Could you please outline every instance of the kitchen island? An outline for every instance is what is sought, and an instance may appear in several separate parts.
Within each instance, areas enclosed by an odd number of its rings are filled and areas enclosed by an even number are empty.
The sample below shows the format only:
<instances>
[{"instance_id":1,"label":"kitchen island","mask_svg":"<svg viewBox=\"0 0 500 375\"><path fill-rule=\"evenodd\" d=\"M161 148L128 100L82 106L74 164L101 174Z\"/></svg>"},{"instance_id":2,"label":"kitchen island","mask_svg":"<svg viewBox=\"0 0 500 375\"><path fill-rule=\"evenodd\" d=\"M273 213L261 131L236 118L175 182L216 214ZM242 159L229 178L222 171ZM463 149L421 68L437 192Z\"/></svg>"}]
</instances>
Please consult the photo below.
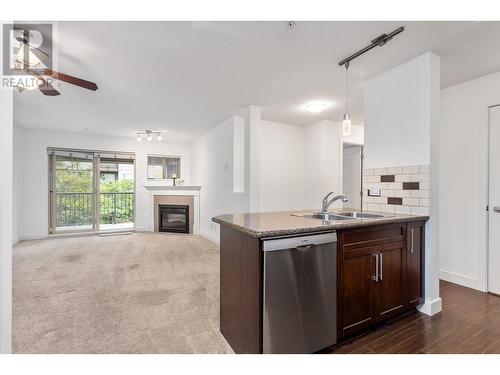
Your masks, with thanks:
<instances>
[{"instance_id":1,"label":"kitchen island","mask_svg":"<svg viewBox=\"0 0 500 375\"><path fill-rule=\"evenodd\" d=\"M220 224L220 330L236 353L292 353L313 352L335 344L374 325L415 309L423 300L424 227L427 216L395 214L370 214L335 210L329 217L316 218L309 211L296 212L254 213L214 216L213 221Z\"/></svg>"}]
</instances>

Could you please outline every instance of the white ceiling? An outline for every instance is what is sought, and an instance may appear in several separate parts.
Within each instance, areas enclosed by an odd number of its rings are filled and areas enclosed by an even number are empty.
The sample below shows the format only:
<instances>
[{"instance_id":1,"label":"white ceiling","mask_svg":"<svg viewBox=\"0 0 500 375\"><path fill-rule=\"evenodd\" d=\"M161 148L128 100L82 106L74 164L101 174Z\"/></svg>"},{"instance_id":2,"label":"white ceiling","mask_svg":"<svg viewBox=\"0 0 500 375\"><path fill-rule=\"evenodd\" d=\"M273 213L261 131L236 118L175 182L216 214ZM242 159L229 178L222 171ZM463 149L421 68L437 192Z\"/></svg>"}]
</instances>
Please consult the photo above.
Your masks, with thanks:
<instances>
[{"instance_id":1,"label":"white ceiling","mask_svg":"<svg viewBox=\"0 0 500 375\"><path fill-rule=\"evenodd\" d=\"M15 93L15 124L25 128L111 135L134 136L135 131L144 129L165 130L169 141L189 141L204 133L232 114L240 113L243 107L252 104L261 106L264 119L302 125L325 119L340 119L343 113L344 97L344 69L337 66L338 61L365 46L375 37L403 25L407 29L382 48L376 48L351 62L350 73L353 123L363 123L362 80L431 50L442 57L441 86L445 87L500 70L500 22L298 22L290 31L287 22L60 22L55 40L58 47L58 71L96 82L100 88L93 92L63 83L59 85L60 97L45 97L38 91ZM303 103L316 99L328 100L334 104L330 109L319 114L311 114L299 108Z\"/></svg>"}]
</instances>

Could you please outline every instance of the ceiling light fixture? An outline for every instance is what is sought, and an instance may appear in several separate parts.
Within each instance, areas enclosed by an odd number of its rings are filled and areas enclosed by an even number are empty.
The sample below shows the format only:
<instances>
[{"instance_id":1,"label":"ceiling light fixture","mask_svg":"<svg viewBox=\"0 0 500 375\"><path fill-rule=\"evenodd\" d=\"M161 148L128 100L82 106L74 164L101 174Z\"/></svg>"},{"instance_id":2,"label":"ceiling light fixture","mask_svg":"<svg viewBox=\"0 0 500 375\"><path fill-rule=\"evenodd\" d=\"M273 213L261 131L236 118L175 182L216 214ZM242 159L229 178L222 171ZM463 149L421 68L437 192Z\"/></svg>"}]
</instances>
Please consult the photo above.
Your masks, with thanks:
<instances>
[{"instance_id":1,"label":"ceiling light fixture","mask_svg":"<svg viewBox=\"0 0 500 375\"><path fill-rule=\"evenodd\" d=\"M312 113L319 113L325 110L325 109L331 104L325 101L312 101L303 105L303 108Z\"/></svg>"},{"instance_id":2,"label":"ceiling light fixture","mask_svg":"<svg viewBox=\"0 0 500 375\"><path fill-rule=\"evenodd\" d=\"M136 132L136 137L138 142L142 141L142 137L146 137L146 138L149 142L153 140L153 135L156 135L158 141L160 141L164 138L162 137L163 131L143 130L145 131L140 131Z\"/></svg>"}]
</instances>

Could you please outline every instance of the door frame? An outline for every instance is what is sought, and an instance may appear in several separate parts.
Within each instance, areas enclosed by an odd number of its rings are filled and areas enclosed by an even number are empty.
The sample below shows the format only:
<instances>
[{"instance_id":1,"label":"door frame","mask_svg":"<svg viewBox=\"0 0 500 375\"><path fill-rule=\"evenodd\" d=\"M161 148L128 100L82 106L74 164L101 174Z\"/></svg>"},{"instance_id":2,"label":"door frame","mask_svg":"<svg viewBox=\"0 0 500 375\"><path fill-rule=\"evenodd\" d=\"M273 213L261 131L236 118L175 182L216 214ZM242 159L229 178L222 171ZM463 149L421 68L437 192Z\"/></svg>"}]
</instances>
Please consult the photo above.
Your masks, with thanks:
<instances>
[{"instance_id":1,"label":"door frame","mask_svg":"<svg viewBox=\"0 0 500 375\"><path fill-rule=\"evenodd\" d=\"M55 166L56 160L55 155L48 155L49 170L48 183L49 183L48 190L48 229L49 235L62 235L67 234L90 233L96 232L97 224L96 218L97 204L97 196L95 193L95 185L98 180L96 177L95 158L92 159L93 167L92 171L94 191L92 193L92 213L93 219L92 228L86 229L80 229L61 231L56 231L56 201L55 197L56 191L56 185ZM78 152L92 152L87 150L67 149L56 149L59 150Z\"/></svg>"},{"instance_id":2,"label":"door frame","mask_svg":"<svg viewBox=\"0 0 500 375\"><path fill-rule=\"evenodd\" d=\"M73 148L47 147L47 151L54 150L71 152L90 153L94 153L93 162L93 181L94 185L93 198L93 218L94 220L92 229L74 230L69 230L61 232L57 232L53 226L56 221L55 218L56 213L55 200L51 198L55 190L55 158L48 154L48 189L47 193L48 201L48 232L49 236L57 236L69 234L84 234L101 233L100 226L100 211L99 207L100 189L100 158L99 154L129 155L133 157L134 184L133 185L133 196L134 200L133 205L133 227L126 231L135 231L136 227L137 203L137 160L135 152L123 151L94 150ZM123 231L120 229L113 229L104 231L106 232Z\"/></svg>"},{"instance_id":3,"label":"door frame","mask_svg":"<svg viewBox=\"0 0 500 375\"><path fill-rule=\"evenodd\" d=\"M360 147L360 205L359 209L363 212L363 203L364 199L363 188L363 182L364 184L363 178L364 172L363 174L364 160L364 144L353 143L351 142L347 142L341 141L342 146L342 150L341 155L342 155L342 159L340 164L342 168L341 179L342 192L343 192L344 184L343 172L344 160L344 145L351 146Z\"/></svg>"},{"instance_id":4,"label":"door frame","mask_svg":"<svg viewBox=\"0 0 500 375\"><path fill-rule=\"evenodd\" d=\"M487 139L487 198L486 221L486 254L485 275L486 273L485 282L485 288L487 293L496 295L498 294L490 292L490 256L491 252L490 245L490 211L492 204L490 201L490 182L491 160L491 153L490 155L491 147L491 110L495 108L500 108L500 104L496 104L494 105L489 105L487 109L488 111Z\"/></svg>"}]
</instances>

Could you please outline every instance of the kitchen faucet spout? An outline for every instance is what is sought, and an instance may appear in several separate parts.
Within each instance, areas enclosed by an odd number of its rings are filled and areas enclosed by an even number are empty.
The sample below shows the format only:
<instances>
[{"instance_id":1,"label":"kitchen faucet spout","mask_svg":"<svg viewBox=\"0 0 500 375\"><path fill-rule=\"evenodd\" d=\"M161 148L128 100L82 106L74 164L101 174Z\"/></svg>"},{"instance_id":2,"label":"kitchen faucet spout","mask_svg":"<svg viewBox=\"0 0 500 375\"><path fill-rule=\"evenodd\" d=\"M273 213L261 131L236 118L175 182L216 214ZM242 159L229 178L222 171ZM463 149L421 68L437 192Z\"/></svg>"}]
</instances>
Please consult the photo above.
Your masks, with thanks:
<instances>
[{"instance_id":1,"label":"kitchen faucet spout","mask_svg":"<svg viewBox=\"0 0 500 375\"><path fill-rule=\"evenodd\" d=\"M328 212L328 209L335 201L340 200L343 202L347 202L348 198L346 196L342 195L338 195L333 197L334 198L328 199L335 193L331 192L330 192L323 198L322 207L322 213L324 214Z\"/></svg>"}]
</instances>

